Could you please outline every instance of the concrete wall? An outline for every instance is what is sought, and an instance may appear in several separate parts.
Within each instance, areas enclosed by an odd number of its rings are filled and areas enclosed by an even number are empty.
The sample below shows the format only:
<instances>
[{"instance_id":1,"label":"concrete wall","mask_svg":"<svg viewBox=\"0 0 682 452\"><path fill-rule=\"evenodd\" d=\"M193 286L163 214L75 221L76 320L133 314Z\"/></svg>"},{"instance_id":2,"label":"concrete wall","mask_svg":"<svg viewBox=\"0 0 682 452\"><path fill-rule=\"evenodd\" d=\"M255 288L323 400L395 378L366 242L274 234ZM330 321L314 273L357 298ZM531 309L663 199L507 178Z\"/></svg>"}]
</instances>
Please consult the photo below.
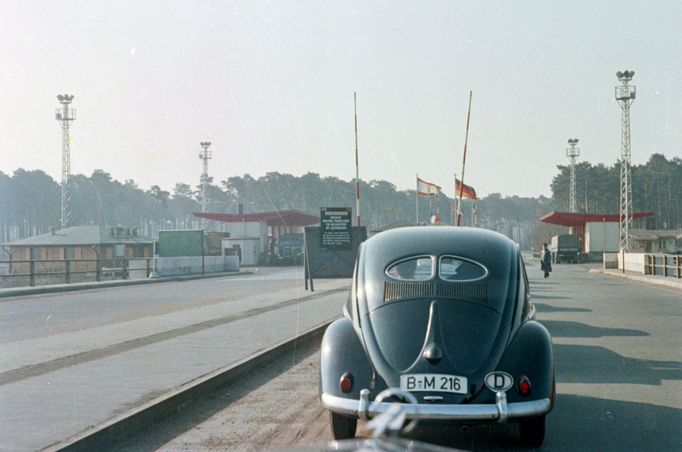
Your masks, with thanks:
<instances>
[{"instance_id":1,"label":"concrete wall","mask_svg":"<svg viewBox=\"0 0 682 452\"><path fill-rule=\"evenodd\" d=\"M157 258L157 271L161 277L197 274L201 274L202 270L202 257L164 257L162 258ZM237 256L206 256L204 262L205 272L209 273L224 272L228 271L233 272L239 271L239 264ZM147 267L144 260L130 261L129 271L131 280L141 278L144 273L143 269Z\"/></svg>"},{"instance_id":2,"label":"concrete wall","mask_svg":"<svg viewBox=\"0 0 682 452\"><path fill-rule=\"evenodd\" d=\"M606 269L615 269L619 268L619 253L603 253L603 268Z\"/></svg>"},{"instance_id":3,"label":"concrete wall","mask_svg":"<svg viewBox=\"0 0 682 452\"><path fill-rule=\"evenodd\" d=\"M625 270L628 271L644 274L645 272L645 253L625 253ZM617 253L603 253L603 268L607 269L609 268L623 270L623 254L619 252Z\"/></svg>"}]
</instances>

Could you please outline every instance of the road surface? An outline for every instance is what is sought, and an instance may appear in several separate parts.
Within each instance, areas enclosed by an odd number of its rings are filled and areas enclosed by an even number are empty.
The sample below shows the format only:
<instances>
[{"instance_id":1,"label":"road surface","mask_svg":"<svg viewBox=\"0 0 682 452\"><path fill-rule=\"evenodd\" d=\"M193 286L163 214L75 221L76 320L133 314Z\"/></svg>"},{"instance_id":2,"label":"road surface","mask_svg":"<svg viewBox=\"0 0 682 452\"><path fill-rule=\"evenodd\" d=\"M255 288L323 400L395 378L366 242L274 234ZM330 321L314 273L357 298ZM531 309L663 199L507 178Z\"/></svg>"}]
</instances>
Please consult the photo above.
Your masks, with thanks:
<instances>
[{"instance_id":1,"label":"road surface","mask_svg":"<svg viewBox=\"0 0 682 452\"><path fill-rule=\"evenodd\" d=\"M547 418L547 436L542 450L620 451L629 450L682 451L682 292L647 286L588 273L586 265L556 265L550 279L543 279L536 261L530 261L528 268L534 301L538 309L538 318L552 332L555 351L558 395L555 409ZM161 426L150 430L122 446L117 450L202 450L283 448L319 444L331 440L327 414L320 406L318 395L318 370L319 354L313 346L306 357L301 350L299 356L279 361L265 371L229 388ZM467 430L447 425L427 425L419 428L412 438L440 445L467 450L496 450L519 447L515 425L497 425L473 427ZM368 435L361 422L359 435Z\"/></svg>"},{"instance_id":2,"label":"road surface","mask_svg":"<svg viewBox=\"0 0 682 452\"><path fill-rule=\"evenodd\" d=\"M235 362L340 315L349 280L317 281L315 294L304 291L302 269L292 269L270 269L246 276L218 278L10 298L0 300L0 450L37 450L73 436L199 377Z\"/></svg>"}]
</instances>

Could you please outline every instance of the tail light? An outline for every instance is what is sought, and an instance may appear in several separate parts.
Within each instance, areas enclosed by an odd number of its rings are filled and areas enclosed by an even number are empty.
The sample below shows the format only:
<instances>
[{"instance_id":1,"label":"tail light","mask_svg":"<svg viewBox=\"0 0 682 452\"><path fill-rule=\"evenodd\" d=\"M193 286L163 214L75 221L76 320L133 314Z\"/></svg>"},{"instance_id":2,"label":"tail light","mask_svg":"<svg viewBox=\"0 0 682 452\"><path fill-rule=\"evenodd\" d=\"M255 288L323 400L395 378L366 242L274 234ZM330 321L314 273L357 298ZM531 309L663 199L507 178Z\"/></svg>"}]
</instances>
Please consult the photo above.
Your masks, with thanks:
<instances>
[{"instance_id":1,"label":"tail light","mask_svg":"<svg viewBox=\"0 0 682 452\"><path fill-rule=\"evenodd\" d=\"M340 384L340 388L343 393L349 393L352 391L353 387L353 375L349 372L345 372L341 377L339 384Z\"/></svg>"},{"instance_id":2,"label":"tail light","mask_svg":"<svg viewBox=\"0 0 682 452\"><path fill-rule=\"evenodd\" d=\"M529 377L524 376L520 378L520 379L517 386L518 391L522 396L526 396L530 395L531 391L531 384L528 378Z\"/></svg>"}]
</instances>

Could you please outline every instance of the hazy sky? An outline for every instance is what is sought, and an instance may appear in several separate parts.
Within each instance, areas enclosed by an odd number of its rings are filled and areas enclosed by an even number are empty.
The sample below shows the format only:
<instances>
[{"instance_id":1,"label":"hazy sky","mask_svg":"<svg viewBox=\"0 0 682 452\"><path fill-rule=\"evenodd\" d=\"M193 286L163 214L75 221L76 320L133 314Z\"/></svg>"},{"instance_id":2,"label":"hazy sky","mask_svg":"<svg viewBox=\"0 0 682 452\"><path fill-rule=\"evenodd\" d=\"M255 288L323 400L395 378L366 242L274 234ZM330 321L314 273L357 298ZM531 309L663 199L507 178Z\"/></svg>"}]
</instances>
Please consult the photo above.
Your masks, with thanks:
<instances>
[{"instance_id":1,"label":"hazy sky","mask_svg":"<svg viewBox=\"0 0 682 452\"><path fill-rule=\"evenodd\" d=\"M41 169L60 180L61 130L54 116L57 93L74 93L77 118L72 127L72 172L89 174L100 167L119 180L133 179L144 189L155 183L170 190L177 181L197 185L201 171L199 141L213 141L209 173L216 181L248 173L256 178L272 170L300 175L310 171L347 180L354 178L353 91L358 92L360 172L362 180L385 179L404 189L415 187L415 173L453 193L453 173L460 173L469 89L474 91L466 179L482 196L494 192L524 196L548 195L557 164L566 164L566 140L580 138L581 160L611 164L620 156L620 109L614 99L615 71L636 70L637 98L631 109L633 163L643 163L654 152L682 158L682 2L562 1L269 1L0 1L0 73L3 107L0 111L0 170L8 174L18 168Z\"/></svg>"}]
</instances>

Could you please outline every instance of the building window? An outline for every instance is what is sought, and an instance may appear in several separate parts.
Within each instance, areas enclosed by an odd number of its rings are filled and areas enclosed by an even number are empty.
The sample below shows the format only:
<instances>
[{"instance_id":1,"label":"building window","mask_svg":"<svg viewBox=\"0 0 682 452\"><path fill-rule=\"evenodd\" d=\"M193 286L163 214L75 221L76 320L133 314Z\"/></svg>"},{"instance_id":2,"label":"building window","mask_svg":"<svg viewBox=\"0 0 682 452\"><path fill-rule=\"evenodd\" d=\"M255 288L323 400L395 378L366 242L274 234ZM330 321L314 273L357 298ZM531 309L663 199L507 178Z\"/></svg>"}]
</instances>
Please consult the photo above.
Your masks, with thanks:
<instances>
[{"instance_id":1,"label":"building window","mask_svg":"<svg viewBox=\"0 0 682 452\"><path fill-rule=\"evenodd\" d=\"M661 250L665 250L666 248L666 241L664 240L660 240L659 243L659 249Z\"/></svg>"},{"instance_id":2,"label":"building window","mask_svg":"<svg viewBox=\"0 0 682 452\"><path fill-rule=\"evenodd\" d=\"M31 260L39 260L40 258L40 248L35 247L31 247L30 250L30 254Z\"/></svg>"},{"instance_id":3,"label":"building window","mask_svg":"<svg viewBox=\"0 0 682 452\"><path fill-rule=\"evenodd\" d=\"M76 259L76 247L72 246L68 246L64 248L64 259L67 260L72 260Z\"/></svg>"},{"instance_id":4,"label":"building window","mask_svg":"<svg viewBox=\"0 0 682 452\"><path fill-rule=\"evenodd\" d=\"M125 257L125 245L123 244L118 244L113 246L113 256L117 258L124 257Z\"/></svg>"},{"instance_id":5,"label":"building window","mask_svg":"<svg viewBox=\"0 0 682 452\"><path fill-rule=\"evenodd\" d=\"M136 258L141 258L145 257L144 254L144 246L137 245L139 246L133 246L133 257Z\"/></svg>"}]
</instances>

